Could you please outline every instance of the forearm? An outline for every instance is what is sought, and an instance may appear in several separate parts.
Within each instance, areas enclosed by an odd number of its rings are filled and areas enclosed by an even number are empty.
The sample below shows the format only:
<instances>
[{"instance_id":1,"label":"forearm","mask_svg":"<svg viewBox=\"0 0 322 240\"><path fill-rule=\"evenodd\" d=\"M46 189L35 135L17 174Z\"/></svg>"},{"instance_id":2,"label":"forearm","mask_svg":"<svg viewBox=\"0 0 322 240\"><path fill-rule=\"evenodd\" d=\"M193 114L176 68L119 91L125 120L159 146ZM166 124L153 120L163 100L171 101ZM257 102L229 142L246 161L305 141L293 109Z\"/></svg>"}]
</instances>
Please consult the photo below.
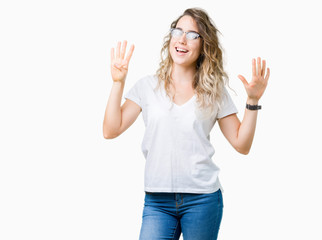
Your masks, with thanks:
<instances>
[{"instance_id":1,"label":"forearm","mask_svg":"<svg viewBox=\"0 0 322 240\"><path fill-rule=\"evenodd\" d=\"M250 110L246 108L245 107L245 111L244 116L238 131L237 145L240 152L246 154L250 151L253 140L255 133L256 124L257 120L258 110ZM248 99L247 98L247 103L251 105L256 105L258 104L258 100Z\"/></svg>"},{"instance_id":2,"label":"forearm","mask_svg":"<svg viewBox=\"0 0 322 240\"><path fill-rule=\"evenodd\" d=\"M225 122L222 123L223 127L223 130L230 140L237 151L246 155L250 150L253 140L255 132L258 110L250 110L246 108L244 116L242 122L233 118L231 118L233 123L231 125L233 126L233 130L230 130L230 127ZM250 83L241 75L237 75L243 83L247 93L247 103L251 105L258 105L258 101L263 94L266 88L270 73L270 69L267 67L267 73L265 77L266 65L266 60L261 61L261 57L257 57L257 67L256 64L256 60L254 57L252 60L252 79ZM233 134L230 133L233 132Z\"/></svg>"},{"instance_id":3,"label":"forearm","mask_svg":"<svg viewBox=\"0 0 322 240\"><path fill-rule=\"evenodd\" d=\"M114 133L120 128L122 118L121 111L121 103L124 87L124 82L113 82L113 83L108 101L105 112L104 120L103 125L103 133L105 138L106 138L115 134Z\"/></svg>"}]
</instances>

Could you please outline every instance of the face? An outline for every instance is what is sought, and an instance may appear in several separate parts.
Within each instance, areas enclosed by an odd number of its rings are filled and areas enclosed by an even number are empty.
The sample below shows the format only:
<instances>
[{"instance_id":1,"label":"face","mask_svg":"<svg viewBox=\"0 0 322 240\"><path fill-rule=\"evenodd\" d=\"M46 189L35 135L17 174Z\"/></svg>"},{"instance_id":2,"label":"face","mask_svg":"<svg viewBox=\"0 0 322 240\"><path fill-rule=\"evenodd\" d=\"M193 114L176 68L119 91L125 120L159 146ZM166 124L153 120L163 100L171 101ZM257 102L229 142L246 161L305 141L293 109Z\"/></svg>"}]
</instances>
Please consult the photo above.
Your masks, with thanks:
<instances>
[{"instance_id":1,"label":"face","mask_svg":"<svg viewBox=\"0 0 322 240\"><path fill-rule=\"evenodd\" d=\"M187 67L196 67L196 62L200 54L201 50L201 38L189 40L186 39L186 35L185 32L182 36L175 38L171 37L169 49L170 50L170 54L173 60L174 64L176 64ZM195 21L192 17L188 16L182 16L177 23L176 28L180 28L182 31L186 32L193 31L199 33L197 25ZM179 51L179 49L182 50L184 51Z\"/></svg>"}]
</instances>

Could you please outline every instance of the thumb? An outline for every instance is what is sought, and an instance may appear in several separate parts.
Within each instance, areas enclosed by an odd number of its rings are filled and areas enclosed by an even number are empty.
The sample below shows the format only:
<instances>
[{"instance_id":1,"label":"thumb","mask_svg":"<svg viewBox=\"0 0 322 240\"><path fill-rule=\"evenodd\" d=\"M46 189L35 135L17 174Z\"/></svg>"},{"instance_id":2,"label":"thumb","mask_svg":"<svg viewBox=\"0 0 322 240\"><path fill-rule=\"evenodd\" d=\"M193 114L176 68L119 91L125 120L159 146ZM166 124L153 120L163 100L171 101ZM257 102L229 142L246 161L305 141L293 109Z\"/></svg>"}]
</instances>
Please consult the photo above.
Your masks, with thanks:
<instances>
[{"instance_id":1,"label":"thumb","mask_svg":"<svg viewBox=\"0 0 322 240\"><path fill-rule=\"evenodd\" d=\"M241 75L238 75L238 78L241 80L244 85L245 86L249 85L248 84L247 80Z\"/></svg>"}]
</instances>

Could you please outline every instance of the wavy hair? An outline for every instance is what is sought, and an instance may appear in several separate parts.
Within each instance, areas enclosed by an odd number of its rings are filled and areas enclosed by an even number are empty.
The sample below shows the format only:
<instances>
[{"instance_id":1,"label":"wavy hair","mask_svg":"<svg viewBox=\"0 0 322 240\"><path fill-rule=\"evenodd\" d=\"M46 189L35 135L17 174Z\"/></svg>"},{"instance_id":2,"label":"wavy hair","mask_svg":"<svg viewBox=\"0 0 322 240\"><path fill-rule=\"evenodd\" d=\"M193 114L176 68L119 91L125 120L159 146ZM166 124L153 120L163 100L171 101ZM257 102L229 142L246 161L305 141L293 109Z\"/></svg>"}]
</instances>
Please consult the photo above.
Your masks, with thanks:
<instances>
[{"instance_id":1,"label":"wavy hair","mask_svg":"<svg viewBox=\"0 0 322 240\"><path fill-rule=\"evenodd\" d=\"M220 109L224 92L224 87L227 82L228 84L228 76L223 68L223 58L222 53L223 51L217 35L219 31L216 27L212 20L204 10L199 8L191 8L185 10L184 13L171 23L171 28L175 28L179 20L184 16L191 16L195 21L197 25L199 33L202 37L202 46L200 55L196 63L196 73L193 82L193 87L196 91L197 97L197 101L200 107L207 110L206 112L211 113L213 112L215 105ZM167 96L173 99L170 93L170 88L172 68L173 61L171 57L169 47L171 39L171 31L164 38L164 42L161 51L161 60L156 75L158 78L158 87L163 83Z\"/></svg>"}]
</instances>

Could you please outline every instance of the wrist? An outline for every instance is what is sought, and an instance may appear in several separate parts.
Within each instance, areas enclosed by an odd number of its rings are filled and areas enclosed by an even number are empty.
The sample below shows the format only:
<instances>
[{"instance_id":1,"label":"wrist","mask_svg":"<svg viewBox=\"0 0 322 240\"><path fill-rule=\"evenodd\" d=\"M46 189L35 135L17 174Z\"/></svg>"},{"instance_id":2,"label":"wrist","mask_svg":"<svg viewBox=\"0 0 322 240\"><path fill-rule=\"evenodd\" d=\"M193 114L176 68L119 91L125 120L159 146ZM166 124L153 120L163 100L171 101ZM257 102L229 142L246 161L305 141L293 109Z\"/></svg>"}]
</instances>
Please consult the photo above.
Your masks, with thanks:
<instances>
[{"instance_id":1,"label":"wrist","mask_svg":"<svg viewBox=\"0 0 322 240\"><path fill-rule=\"evenodd\" d=\"M113 85L118 85L123 86L125 82L126 81L114 81L113 79Z\"/></svg>"},{"instance_id":2,"label":"wrist","mask_svg":"<svg viewBox=\"0 0 322 240\"><path fill-rule=\"evenodd\" d=\"M258 105L259 100L257 99L247 98L247 99L246 103L250 105Z\"/></svg>"}]
</instances>

